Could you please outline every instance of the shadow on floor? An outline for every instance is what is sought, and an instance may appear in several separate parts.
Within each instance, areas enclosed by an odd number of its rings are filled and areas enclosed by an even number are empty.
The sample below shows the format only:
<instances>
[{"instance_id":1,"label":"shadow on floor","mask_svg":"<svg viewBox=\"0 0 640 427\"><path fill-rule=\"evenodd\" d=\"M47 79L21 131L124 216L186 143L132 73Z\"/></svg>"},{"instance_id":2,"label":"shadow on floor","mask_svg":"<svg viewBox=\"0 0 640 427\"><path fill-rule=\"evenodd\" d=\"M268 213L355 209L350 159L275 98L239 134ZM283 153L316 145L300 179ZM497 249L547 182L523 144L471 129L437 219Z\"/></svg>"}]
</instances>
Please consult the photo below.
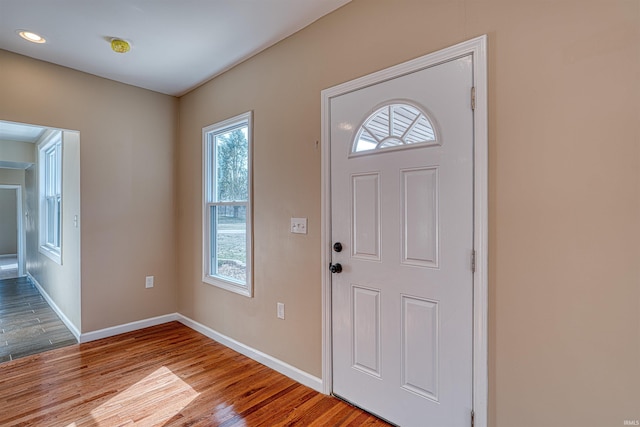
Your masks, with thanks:
<instances>
[{"instance_id":1,"label":"shadow on floor","mask_svg":"<svg viewBox=\"0 0 640 427\"><path fill-rule=\"evenodd\" d=\"M78 344L74 336L51 308L35 286L25 277L0 280L0 362L8 361L49 350L70 345Z\"/></svg>"}]
</instances>

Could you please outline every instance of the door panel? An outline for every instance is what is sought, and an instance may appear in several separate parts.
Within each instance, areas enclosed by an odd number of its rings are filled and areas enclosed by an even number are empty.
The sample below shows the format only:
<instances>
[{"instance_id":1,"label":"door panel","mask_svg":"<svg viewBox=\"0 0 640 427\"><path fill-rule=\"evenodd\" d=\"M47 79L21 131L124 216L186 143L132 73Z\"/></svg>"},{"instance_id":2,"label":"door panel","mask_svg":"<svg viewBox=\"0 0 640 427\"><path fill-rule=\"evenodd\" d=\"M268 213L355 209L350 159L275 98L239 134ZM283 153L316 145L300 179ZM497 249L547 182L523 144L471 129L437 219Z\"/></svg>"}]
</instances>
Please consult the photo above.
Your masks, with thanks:
<instances>
[{"instance_id":1,"label":"door panel","mask_svg":"<svg viewBox=\"0 0 640 427\"><path fill-rule=\"evenodd\" d=\"M439 228L438 219L438 168L425 168L408 171L402 171L401 181L402 207L401 217L402 225L402 263L407 264L436 268L438 267L438 232Z\"/></svg>"},{"instance_id":2,"label":"door panel","mask_svg":"<svg viewBox=\"0 0 640 427\"><path fill-rule=\"evenodd\" d=\"M352 237L351 237L353 252L353 256L361 259L380 260L380 199L379 176L376 172L372 174L361 174L352 176L352 219Z\"/></svg>"},{"instance_id":3,"label":"door panel","mask_svg":"<svg viewBox=\"0 0 640 427\"><path fill-rule=\"evenodd\" d=\"M438 368L439 344L438 337L439 327L438 302L402 295L402 302L402 387L417 394L437 402L438 398Z\"/></svg>"},{"instance_id":4,"label":"door panel","mask_svg":"<svg viewBox=\"0 0 640 427\"><path fill-rule=\"evenodd\" d=\"M352 301L353 303L351 316L353 328L352 334L353 338L353 367L369 374L380 377L380 361L381 357L380 336L380 294L379 290L363 288L356 286L352 286Z\"/></svg>"},{"instance_id":5,"label":"door panel","mask_svg":"<svg viewBox=\"0 0 640 427\"><path fill-rule=\"evenodd\" d=\"M342 272L332 275L333 390L335 394L401 426L468 426L472 404L472 275L470 260L473 244L473 132L470 93L472 82L472 58L466 56L332 98L330 106L332 241L343 243L344 251L333 253L332 262L342 264Z\"/></svg>"}]
</instances>

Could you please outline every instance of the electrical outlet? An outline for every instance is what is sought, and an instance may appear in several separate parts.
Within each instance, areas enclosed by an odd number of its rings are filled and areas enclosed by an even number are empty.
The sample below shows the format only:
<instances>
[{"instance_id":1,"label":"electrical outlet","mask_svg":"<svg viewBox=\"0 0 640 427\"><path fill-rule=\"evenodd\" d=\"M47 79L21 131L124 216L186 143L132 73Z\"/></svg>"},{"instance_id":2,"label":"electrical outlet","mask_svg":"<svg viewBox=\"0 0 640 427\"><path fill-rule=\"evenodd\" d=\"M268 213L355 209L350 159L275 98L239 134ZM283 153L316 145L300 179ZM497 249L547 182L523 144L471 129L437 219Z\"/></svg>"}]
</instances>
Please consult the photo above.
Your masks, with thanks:
<instances>
[{"instance_id":1,"label":"electrical outlet","mask_svg":"<svg viewBox=\"0 0 640 427\"><path fill-rule=\"evenodd\" d=\"M284 320L285 318L285 307L284 303L277 302L277 317Z\"/></svg>"},{"instance_id":2,"label":"electrical outlet","mask_svg":"<svg viewBox=\"0 0 640 427\"><path fill-rule=\"evenodd\" d=\"M290 228L291 233L302 234L307 234L307 218L291 218L291 230Z\"/></svg>"},{"instance_id":3,"label":"electrical outlet","mask_svg":"<svg viewBox=\"0 0 640 427\"><path fill-rule=\"evenodd\" d=\"M154 276L146 276L145 283L145 288L153 288L154 286Z\"/></svg>"}]
</instances>

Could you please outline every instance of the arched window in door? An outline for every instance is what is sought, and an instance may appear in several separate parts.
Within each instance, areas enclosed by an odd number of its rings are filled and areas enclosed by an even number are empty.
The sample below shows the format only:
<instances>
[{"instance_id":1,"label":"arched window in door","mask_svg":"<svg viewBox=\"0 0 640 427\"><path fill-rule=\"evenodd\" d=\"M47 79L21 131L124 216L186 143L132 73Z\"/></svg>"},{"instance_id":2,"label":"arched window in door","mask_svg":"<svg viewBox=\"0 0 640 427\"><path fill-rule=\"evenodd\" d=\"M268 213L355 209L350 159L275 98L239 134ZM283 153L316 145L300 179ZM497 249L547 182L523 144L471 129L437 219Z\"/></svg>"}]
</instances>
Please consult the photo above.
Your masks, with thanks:
<instances>
[{"instance_id":1,"label":"arched window in door","mask_svg":"<svg viewBox=\"0 0 640 427\"><path fill-rule=\"evenodd\" d=\"M407 103L393 102L379 108L364 120L357 133L352 146L352 154L359 154L379 150L405 148L416 146L439 145L435 128L425 112L413 105Z\"/></svg>"}]
</instances>

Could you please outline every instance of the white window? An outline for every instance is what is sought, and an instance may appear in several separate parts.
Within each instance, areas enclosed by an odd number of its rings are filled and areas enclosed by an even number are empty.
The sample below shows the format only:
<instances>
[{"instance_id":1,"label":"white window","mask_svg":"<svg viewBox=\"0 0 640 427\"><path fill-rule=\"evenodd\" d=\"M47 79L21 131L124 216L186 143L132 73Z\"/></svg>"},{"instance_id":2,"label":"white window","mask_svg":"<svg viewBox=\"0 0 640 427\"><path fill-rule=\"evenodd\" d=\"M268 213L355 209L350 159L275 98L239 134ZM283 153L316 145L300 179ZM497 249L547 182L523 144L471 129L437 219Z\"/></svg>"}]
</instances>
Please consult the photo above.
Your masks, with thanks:
<instances>
[{"instance_id":1,"label":"white window","mask_svg":"<svg viewBox=\"0 0 640 427\"><path fill-rule=\"evenodd\" d=\"M50 134L39 147L39 164L38 168L39 180L39 247L41 252L59 264L61 264L62 230L62 133L58 131Z\"/></svg>"},{"instance_id":2,"label":"white window","mask_svg":"<svg viewBox=\"0 0 640 427\"><path fill-rule=\"evenodd\" d=\"M204 156L203 173L203 223L203 269L203 281L210 284L247 296L252 296L251 255L251 230L252 220L251 197L251 167L252 113L248 112L216 124L203 128L203 152Z\"/></svg>"}]
</instances>

